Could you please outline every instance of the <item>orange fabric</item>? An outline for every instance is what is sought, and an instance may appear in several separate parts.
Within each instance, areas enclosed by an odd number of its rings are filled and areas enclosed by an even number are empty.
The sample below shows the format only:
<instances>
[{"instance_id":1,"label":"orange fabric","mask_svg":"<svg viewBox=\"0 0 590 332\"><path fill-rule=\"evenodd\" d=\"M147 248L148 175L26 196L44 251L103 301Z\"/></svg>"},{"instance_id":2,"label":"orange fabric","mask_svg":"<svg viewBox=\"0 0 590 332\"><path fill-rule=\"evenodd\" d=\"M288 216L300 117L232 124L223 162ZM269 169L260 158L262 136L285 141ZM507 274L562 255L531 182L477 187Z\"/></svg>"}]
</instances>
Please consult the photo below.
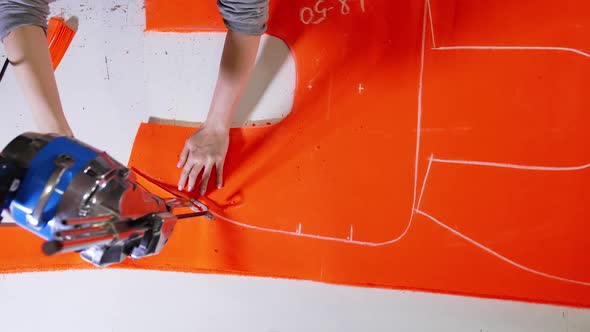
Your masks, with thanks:
<instances>
[{"instance_id":1,"label":"orange fabric","mask_svg":"<svg viewBox=\"0 0 590 332\"><path fill-rule=\"evenodd\" d=\"M218 217L214 222L202 218L181 222L161 255L136 262L125 262L124 267L196 272L209 271L315 280L331 283L409 289L590 307L590 268L587 263L590 244L585 224L589 217L590 153L588 146L590 117L587 93L589 74L588 16L590 3L540 0L529 6L521 2L450 0L410 1L373 0L357 1L305 1L273 0L268 32L281 38L291 47L297 63L297 83L292 114L278 125L233 130L225 171L226 183L222 190L209 189L206 200ZM142 124L138 132L129 164L157 180L174 186L180 174L174 163L191 128ZM223 30L214 3L188 0L147 0L147 30L178 31ZM10 234L0 230L2 270L16 271L32 267L48 269L83 266L73 254L46 259L32 248L40 243L19 229ZM305 16L317 9L315 17Z\"/></svg>"},{"instance_id":2,"label":"orange fabric","mask_svg":"<svg viewBox=\"0 0 590 332\"><path fill-rule=\"evenodd\" d=\"M589 58L572 52L548 50L437 50L442 46L550 46L586 49L588 14L579 7L590 7L582 2L541 1L530 6L508 1L432 1L432 9L423 1L273 1L268 32L281 38L291 47L296 59L298 80L292 114L280 124L267 128L238 130L233 133L225 189L208 194L221 215L256 227L367 242L356 244L255 230L222 220L182 225L173 247L153 261L181 263L190 270L211 269L341 283L417 289L581 305L590 305L590 285L576 282L590 282L590 269L584 265L590 245L583 226L589 215L584 206L589 197L589 169L549 171L432 162L424 190L420 196L431 153L434 158L496 162L506 164L559 166L582 165L589 162L587 126L590 122L587 95ZM131 164L169 184L175 184L179 173L172 166L189 130L144 124L139 131ZM213 3L151 0L147 2L147 29L163 31L197 31L223 29ZM430 220L426 213L491 251L485 250ZM417 125L420 129L418 177L414 182ZM425 214L416 214L406 234L413 206ZM370 244L398 240L385 246L371 247ZM321 9L333 7L323 19ZM419 96L421 71L424 85Z\"/></svg>"},{"instance_id":3,"label":"orange fabric","mask_svg":"<svg viewBox=\"0 0 590 332\"><path fill-rule=\"evenodd\" d=\"M75 34L75 31L67 25L63 19L58 17L54 17L49 20L47 33L49 49L53 65L53 70L57 69Z\"/></svg>"}]
</instances>

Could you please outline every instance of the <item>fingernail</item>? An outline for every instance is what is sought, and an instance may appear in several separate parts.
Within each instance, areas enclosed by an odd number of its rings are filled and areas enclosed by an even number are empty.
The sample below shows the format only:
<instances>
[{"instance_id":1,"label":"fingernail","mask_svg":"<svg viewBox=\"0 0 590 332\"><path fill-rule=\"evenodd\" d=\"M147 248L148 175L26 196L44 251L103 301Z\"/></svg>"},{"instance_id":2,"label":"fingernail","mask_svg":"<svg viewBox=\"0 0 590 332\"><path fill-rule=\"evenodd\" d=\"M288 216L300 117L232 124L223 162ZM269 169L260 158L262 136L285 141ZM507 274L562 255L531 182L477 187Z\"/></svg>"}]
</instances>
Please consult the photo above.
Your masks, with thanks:
<instances>
[{"instance_id":1,"label":"fingernail","mask_svg":"<svg viewBox=\"0 0 590 332\"><path fill-rule=\"evenodd\" d=\"M189 186L188 189L189 192L192 192L193 188L192 186Z\"/></svg>"},{"instance_id":2,"label":"fingernail","mask_svg":"<svg viewBox=\"0 0 590 332\"><path fill-rule=\"evenodd\" d=\"M183 187L182 186L178 186L178 190L181 191L183 190Z\"/></svg>"},{"instance_id":3,"label":"fingernail","mask_svg":"<svg viewBox=\"0 0 590 332\"><path fill-rule=\"evenodd\" d=\"M218 189L221 189L222 187L221 183L220 185L219 183L217 186Z\"/></svg>"},{"instance_id":4,"label":"fingernail","mask_svg":"<svg viewBox=\"0 0 590 332\"><path fill-rule=\"evenodd\" d=\"M201 197L202 196L205 194L205 190L201 190L200 193Z\"/></svg>"}]
</instances>

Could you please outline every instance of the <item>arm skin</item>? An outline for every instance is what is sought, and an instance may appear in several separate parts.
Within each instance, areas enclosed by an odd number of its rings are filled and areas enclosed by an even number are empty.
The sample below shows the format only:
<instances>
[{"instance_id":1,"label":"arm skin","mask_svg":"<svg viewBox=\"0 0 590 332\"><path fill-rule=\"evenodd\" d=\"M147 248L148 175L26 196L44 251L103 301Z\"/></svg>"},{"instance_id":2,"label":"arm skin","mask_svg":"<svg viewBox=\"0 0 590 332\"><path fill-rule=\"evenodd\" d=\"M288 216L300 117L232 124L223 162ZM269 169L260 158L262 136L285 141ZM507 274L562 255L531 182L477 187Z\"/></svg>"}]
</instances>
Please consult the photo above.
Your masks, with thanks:
<instances>
[{"instance_id":1,"label":"arm skin","mask_svg":"<svg viewBox=\"0 0 590 332\"><path fill-rule=\"evenodd\" d=\"M30 25L17 28L4 38L4 43L7 55L12 64L17 79L33 113L34 118L38 128L41 132L56 133L71 136L73 135L63 111L53 70L45 33L41 27Z\"/></svg>"},{"instance_id":2,"label":"arm skin","mask_svg":"<svg viewBox=\"0 0 590 332\"><path fill-rule=\"evenodd\" d=\"M200 194L205 195L212 168L216 166L217 176L217 188L221 188L223 181L223 166L229 143L229 131L232 119L248 81L255 62L260 42L260 35L251 35L230 30L227 34L221 61L218 79L209 112L204 125L190 137L186 141L177 166L183 169L178 185L180 191L186 186L189 192L194 189L199 173L203 171L200 187Z\"/></svg>"}]
</instances>

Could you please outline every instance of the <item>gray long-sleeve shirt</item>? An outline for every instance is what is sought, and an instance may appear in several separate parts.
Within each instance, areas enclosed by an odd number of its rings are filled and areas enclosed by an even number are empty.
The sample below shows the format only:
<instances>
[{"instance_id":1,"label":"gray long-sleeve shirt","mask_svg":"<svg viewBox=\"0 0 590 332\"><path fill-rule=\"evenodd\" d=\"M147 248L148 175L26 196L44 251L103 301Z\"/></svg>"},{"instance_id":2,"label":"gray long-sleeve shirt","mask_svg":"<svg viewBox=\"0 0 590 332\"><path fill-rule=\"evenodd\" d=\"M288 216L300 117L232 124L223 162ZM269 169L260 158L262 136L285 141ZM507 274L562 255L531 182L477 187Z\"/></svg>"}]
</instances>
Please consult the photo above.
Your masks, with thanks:
<instances>
[{"instance_id":1,"label":"gray long-sleeve shirt","mask_svg":"<svg viewBox=\"0 0 590 332\"><path fill-rule=\"evenodd\" d=\"M266 23L268 19L269 5L269 0L218 0L217 2L218 8L223 18L225 24L228 29L248 34L261 35L266 31Z\"/></svg>"},{"instance_id":2,"label":"gray long-sleeve shirt","mask_svg":"<svg viewBox=\"0 0 590 332\"><path fill-rule=\"evenodd\" d=\"M269 0L217 0L217 5L227 29L248 34L259 35L263 34L266 30L266 23L268 19L268 14ZM47 30L47 21L49 13L49 3L56 0L0 0L0 40L3 40L11 31L22 26L32 25L41 27Z\"/></svg>"},{"instance_id":3,"label":"gray long-sleeve shirt","mask_svg":"<svg viewBox=\"0 0 590 332\"><path fill-rule=\"evenodd\" d=\"M2 40L13 30L22 26L33 25L47 29L47 17L49 14L49 3L55 0L0 0L0 40Z\"/></svg>"}]
</instances>

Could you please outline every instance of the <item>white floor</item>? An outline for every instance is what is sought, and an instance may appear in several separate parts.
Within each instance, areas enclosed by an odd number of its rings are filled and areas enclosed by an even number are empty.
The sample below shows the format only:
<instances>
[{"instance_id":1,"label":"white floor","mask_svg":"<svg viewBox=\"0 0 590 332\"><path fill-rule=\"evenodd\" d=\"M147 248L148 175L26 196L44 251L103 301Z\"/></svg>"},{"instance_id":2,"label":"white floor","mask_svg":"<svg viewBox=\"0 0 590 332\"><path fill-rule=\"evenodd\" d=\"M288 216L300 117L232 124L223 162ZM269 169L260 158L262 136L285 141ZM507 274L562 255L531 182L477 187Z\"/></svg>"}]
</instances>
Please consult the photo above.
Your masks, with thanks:
<instances>
[{"instance_id":1,"label":"white floor","mask_svg":"<svg viewBox=\"0 0 590 332\"><path fill-rule=\"evenodd\" d=\"M345 287L301 281L108 269L109 270L0 275L0 331L254 331L267 332L306 331L476 331L538 331L557 332L590 331L590 310L413 292ZM83 140L106 150L122 162L127 162L137 126L151 117L182 121L198 122L204 120L214 86L224 34L184 34L144 33L143 2L118 0L92 1L61 0L52 5L52 14L76 15L79 19L79 30L57 73L57 77L65 109L76 135ZM236 126L269 119L280 120L290 111L295 83L295 64L287 48L280 40L265 37L257 68L235 123ZM0 147L21 132L36 129L10 70L0 86Z\"/></svg>"},{"instance_id":2,"label":"white floor","mask_svg":"<svg viewBox=\"0 0 590 332\"><path fill-rule=\"evenodd\" d=\"M310 282L225 276L106 270L95 271L7 275L0 279L0 313L5 313L0 320L0 331L58 331L62 332L125 331L256 331L260 332L393 331L463 331L484 332L534 331L538 332L577 331L589 331L590 317L586 311L549 306L534 306L529 304L407 292L334 286Z\"/></svg>"}]
</instances>

